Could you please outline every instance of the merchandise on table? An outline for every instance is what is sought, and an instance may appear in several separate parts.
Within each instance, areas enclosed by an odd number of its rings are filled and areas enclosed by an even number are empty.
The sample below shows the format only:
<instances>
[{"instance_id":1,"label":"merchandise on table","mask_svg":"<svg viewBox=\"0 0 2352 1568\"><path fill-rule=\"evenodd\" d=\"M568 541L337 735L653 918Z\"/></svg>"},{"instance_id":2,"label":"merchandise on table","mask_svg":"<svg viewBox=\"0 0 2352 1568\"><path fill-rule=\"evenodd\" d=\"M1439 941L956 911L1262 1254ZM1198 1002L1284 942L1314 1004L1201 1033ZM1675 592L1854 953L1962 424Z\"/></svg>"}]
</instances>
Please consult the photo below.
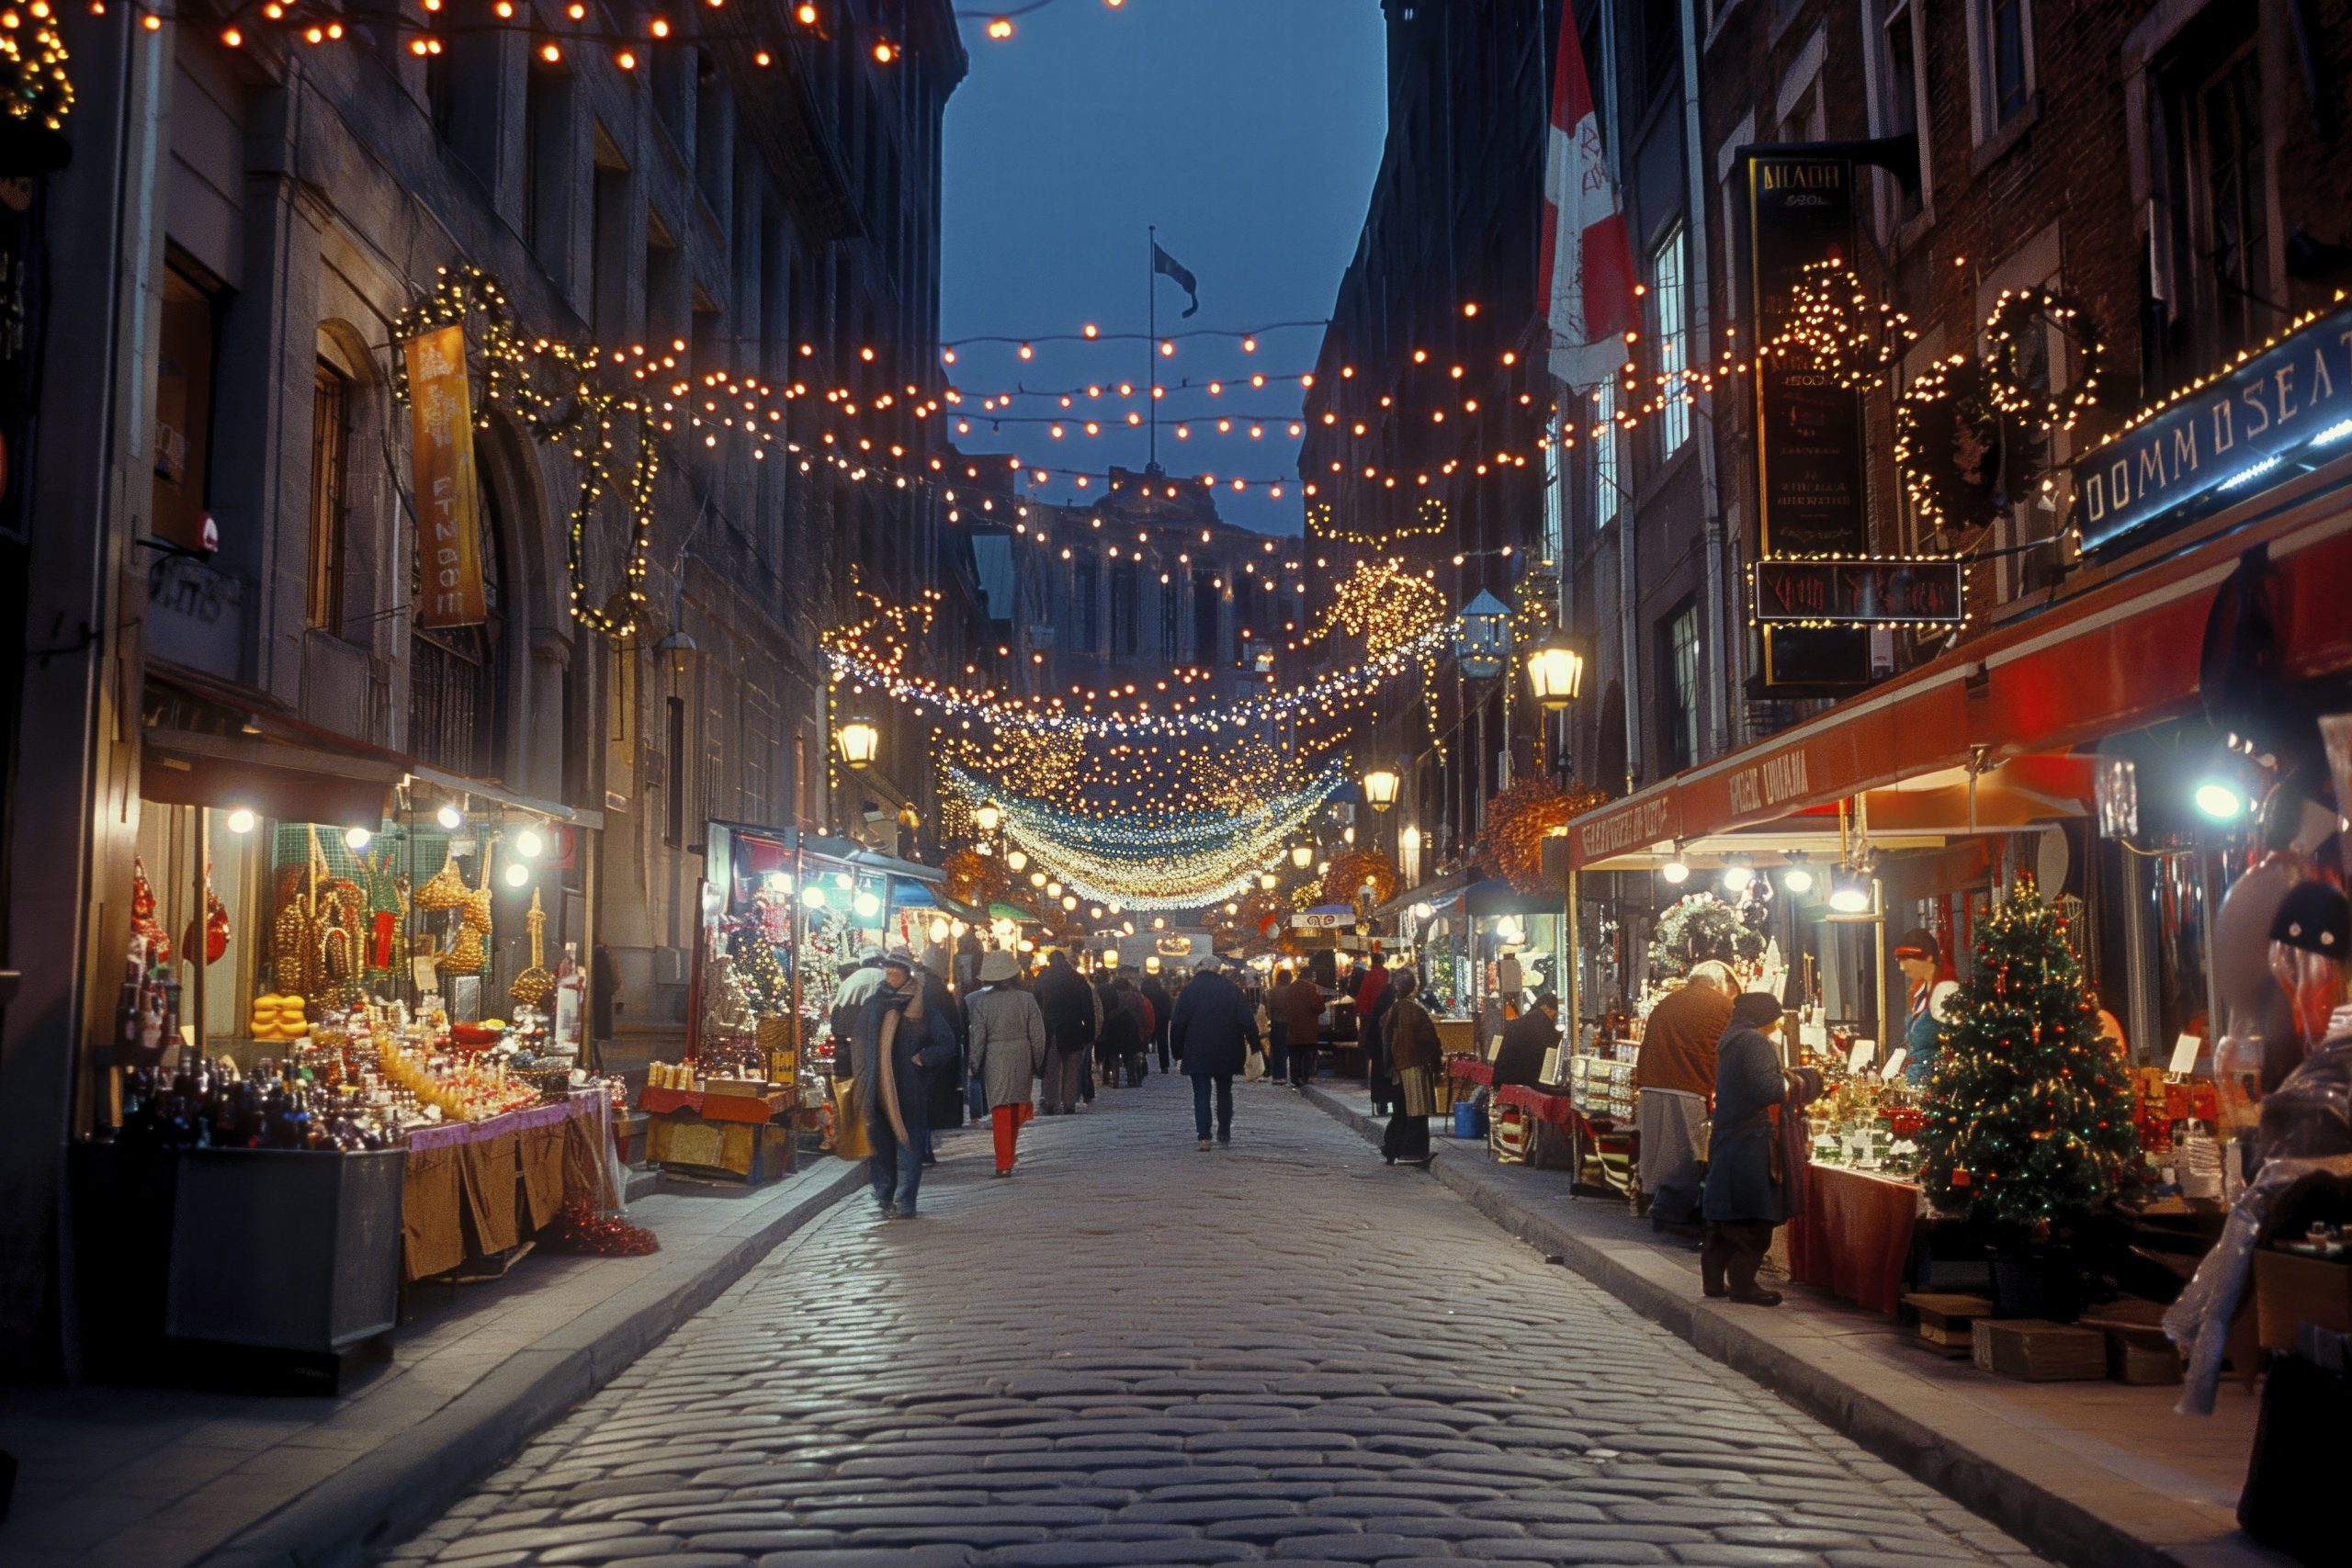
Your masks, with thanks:
<instances>
[{"instance_id":1,"label":"merchandise on table","mask_svg":"<svg viewBox=\"0 0 2352 1568\"><path fill-rule=\"evenodd\" d=\"M1637 1114L1633 1073L1639 1043L1632 1040L1609 1040L1577 1054L1568 1061L1568 1085L1571 1100L1577 1111L1589 1119L1632 1122Z\"/></svg>"},{"instance_id":2,"label":"merchandise on table","mask_svg":"<svg viewBox=\"0 0 2352 1568\"><path fill-rule=\"evenodd\" d=\"M1917 1168L1919 1153L1917 1140L1923 1120L1918 1093L1899 1078L1890 1080L1869 1069L1858 1074L1835 1059L1826 1057L1816 1063L1825 1078L1825 1093L1807 1109L1811 1164L1858 1169L1907 1179Z\"/></svg>"}]
</instances>

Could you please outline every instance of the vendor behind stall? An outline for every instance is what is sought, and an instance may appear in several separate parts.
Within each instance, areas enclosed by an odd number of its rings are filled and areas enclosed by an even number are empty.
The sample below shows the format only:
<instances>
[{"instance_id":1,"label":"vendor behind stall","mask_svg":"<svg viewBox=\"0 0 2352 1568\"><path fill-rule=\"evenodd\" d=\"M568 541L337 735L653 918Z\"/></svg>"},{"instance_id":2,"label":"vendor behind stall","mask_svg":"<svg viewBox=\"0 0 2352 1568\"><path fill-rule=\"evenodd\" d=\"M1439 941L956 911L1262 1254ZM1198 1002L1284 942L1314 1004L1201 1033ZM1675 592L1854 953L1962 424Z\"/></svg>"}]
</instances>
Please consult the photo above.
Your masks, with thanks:
<instances>
[{"instance_id":1,"label":"vendor behind stall","mask_svg":"<svg viewBox=\"0 0 2352 1568\"><path fill-rule=\"evenodd\" d=\"M1893 953L1908 987L1909 1013L1904 1044L1906 1055L1904 1066L1905 1079L1915 1088L1924 1087L1931 1072L1950 1000L1958 991L1956 974L1944 956L1939 940L1924 928L1915 928L1898 940Z\"/></svg>"},{"instance_id":2,"label":"vendor behind stall","mask_svg":"<svg viewBox=\"0 0 2352 1568\"><path fill-rule=\"evenodd\" d=\"M1558 999L1547 990L1538 995L1527 1012L1506 1026L1500 1049L1494 1060L1492 1084L1498 1088L1515 1084L1539 1088L1543 1083L1543 1067L1549 1052L1559 1043Z\"/></svg>"}]
</instances>

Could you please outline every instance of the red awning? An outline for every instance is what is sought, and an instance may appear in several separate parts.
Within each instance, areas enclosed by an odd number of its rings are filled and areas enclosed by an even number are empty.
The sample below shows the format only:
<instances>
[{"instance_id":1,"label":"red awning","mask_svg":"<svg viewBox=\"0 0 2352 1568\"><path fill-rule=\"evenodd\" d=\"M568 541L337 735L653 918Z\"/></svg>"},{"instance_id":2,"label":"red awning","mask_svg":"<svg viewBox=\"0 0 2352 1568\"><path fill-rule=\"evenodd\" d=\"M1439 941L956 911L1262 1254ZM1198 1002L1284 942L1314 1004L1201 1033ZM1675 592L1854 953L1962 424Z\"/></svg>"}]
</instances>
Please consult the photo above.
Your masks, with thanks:
<instances>
[{"instance_id":1,"label":"red awning","mask_svg":"<svg viewBox=\"0 0 2352 1568\"><path fill-rule=\"evenodd\" d=\"M2273 587L2278 636L2290 678L2307 679L2352 668L2352 618L2343 609L2352 575L2352 511L2332 494L2267 523L2233 530L2178 557L2092 588L2043 612L1996 629L1786 731L1577 818L1566 836L1572 870L1679 840L1769 822L1904 780L1971 762L1980 746L1992 761L2069 748L2188 714L2198 702L2200 650L2213 595L2248 547L2264 544L2278 569Z\"/></svg>"}]
</instances>

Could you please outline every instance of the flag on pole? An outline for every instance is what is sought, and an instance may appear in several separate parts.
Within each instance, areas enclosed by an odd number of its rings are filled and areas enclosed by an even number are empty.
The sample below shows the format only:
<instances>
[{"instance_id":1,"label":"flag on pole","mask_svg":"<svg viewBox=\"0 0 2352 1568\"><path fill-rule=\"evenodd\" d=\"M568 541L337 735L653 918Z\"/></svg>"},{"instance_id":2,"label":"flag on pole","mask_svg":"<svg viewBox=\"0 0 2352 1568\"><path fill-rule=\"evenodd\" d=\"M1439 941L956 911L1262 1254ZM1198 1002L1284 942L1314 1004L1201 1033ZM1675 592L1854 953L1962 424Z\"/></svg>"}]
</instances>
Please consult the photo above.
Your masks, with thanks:
<instances>
[{"instance_id":1,"label":"flag on pole","mask_svg":"<svg viewBox=\"0 0 2352 1568\"><path fill-rule=\"evenodd\" d=\"M1592 387L1612 378L1626 357L1623 334L1636 325L1632 258L1621 203L1605 159L1597 115L1571 6L1564 6L1556 56L1545 174L1545 220L1539 278L1547 294L1551 370L1556 378L1573 387Z\"/></svg>"},{"instance_id":2,"label":"flag on pole","mask_svg":"<svg viewBox=\"0 0 2352 1568\"><path fill-rule=\"evenodd\" d=\"M1152 245L1154 272L1168 276L1186 291L1191 303L1182 317L1189 318L1197 312L1199 305L1196 276L1178 262L1154 241Z\"/></svg>"}]
</instances>

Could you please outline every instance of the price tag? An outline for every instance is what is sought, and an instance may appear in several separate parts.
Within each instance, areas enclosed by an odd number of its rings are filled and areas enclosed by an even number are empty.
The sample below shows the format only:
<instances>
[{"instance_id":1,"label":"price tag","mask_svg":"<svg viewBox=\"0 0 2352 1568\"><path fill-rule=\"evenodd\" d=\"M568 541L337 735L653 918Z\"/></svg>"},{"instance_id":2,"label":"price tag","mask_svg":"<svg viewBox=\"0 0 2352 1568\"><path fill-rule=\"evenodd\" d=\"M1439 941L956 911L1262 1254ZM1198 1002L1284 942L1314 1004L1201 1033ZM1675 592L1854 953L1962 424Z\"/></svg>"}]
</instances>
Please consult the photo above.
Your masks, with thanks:
<instances>
[{"instance_id":1,"label":"price tag","mask_svg":"<svg viewBox=\"0 0 2352 1568\"><path fill-rule=\"evenodd\" d=\"M1876 1054L1876 1042L1870 1039L1858 1039L1850 1050L1848 1066L1850 1074L1859 1075L1865 1071L1870 1066Z\"/></svg>"},{"instance_id":2,"label":"price tag","mask_svg":"<svg viewBox=\"0 0 2352 1568\"><path fill-rule=\"evenodd\" d=\"M1891 1082L1900 1077L1903 1072L1907 1057L1907 1048L1898 1048L1892 1055L1880 1074L1882 1080Z\"/></svg>"},{"instance_id":3,"label":"price tag","mask_svg":"<svg viewBox=\"0 0 2352 1568\"><path fill-rule=\"evenodd\" d=\"M2194 1034L2184 1032L2177 1040L2167 1070L2175 1076L2188 1075L2193 1071L2203 1043Z\"/></svg>"}]
</instances>

